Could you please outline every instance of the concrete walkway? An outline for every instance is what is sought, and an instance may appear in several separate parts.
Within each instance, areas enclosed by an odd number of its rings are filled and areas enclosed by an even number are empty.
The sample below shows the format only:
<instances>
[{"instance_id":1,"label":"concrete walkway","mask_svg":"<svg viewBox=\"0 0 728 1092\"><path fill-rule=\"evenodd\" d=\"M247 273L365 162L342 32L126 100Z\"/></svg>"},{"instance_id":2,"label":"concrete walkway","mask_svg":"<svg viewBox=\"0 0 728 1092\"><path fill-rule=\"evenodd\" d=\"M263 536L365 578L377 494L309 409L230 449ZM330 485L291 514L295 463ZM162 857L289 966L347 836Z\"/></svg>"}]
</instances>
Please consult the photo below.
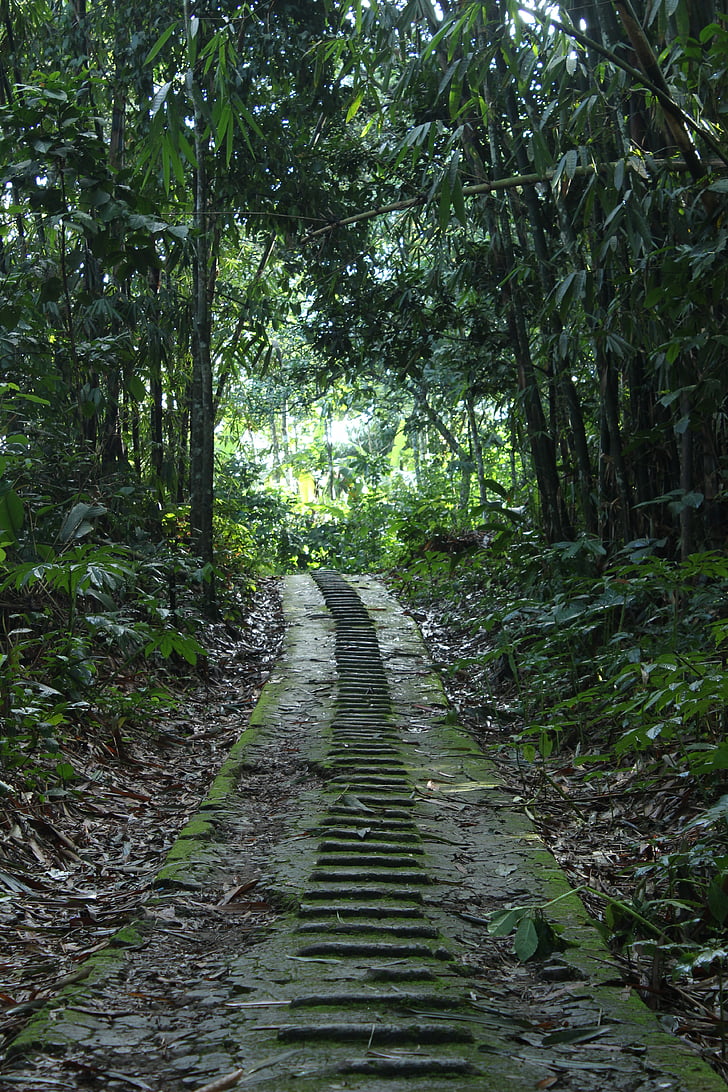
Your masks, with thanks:
<instances>
[{"instance_id":1,"label":"concrete walkway","mask_svg":"<svg viewBox=\"0 0 728 1092\"><path fill-rule=\"evenodd\" d=\"M290 624L283 659L268 683L249 726L217 778L199 815L184 829L158 878L159 897L146 920L120 932L113 947L88 962L88 976L35 1018L14 1046L14 1061L0 1082L22 1091L138 1088L155 1092L253 1087L274 1092L453 1090L495 1092L554 1088L582 1092L724 1092L726 1086L685 1044L662 1031L654 1015L625 991L584 908L470 736L456 723L427 661L416 626L375 580L325 573L288 578L284 604ZM512 957L512 939L489 936L487 922L493 911L528 906L533 929L555 933L562 949L524 964Z\"/></svg>"}]
</instances>

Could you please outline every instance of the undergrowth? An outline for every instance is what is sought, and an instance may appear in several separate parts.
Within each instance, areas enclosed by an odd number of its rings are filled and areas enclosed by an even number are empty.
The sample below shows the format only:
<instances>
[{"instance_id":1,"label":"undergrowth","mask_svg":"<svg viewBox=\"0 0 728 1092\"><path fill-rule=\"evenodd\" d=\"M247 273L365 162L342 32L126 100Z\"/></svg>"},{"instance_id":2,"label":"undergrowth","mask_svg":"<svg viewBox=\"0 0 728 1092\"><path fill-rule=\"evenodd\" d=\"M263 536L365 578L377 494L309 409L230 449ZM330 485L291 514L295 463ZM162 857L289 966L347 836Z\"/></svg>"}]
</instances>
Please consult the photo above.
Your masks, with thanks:
<instances>
[{"instance_id":1,"label":"undergrowth","mask_svg":"<svg viewBox=\"0 0 728 1092\"><path fill-rule=\"evenodd\" d=\"M533 798L545 787L561 792L579 830L579 806L560 785L564 769L605 798L616 780L634 794L636 811L670 787L669 823L653 824L633 816L636 845L624 848L621 877L630 896L626 898L594 891L606 935L629 959L646 959L659 968L657 992L679 990L685 982L712 977L708 1020L725 1050L723 978L728 968L728 744L726 734L728 623L728 558L708 551L677 562L660 556L659 543L635 542L610 558L593 539L544 547L533 535L508 533L495 537L487 549L463 559L422 557L390 574L397 594L424 610L431 608L456 636L442 669L465 688L472 723L477 724L480 710L501 721L500 741L490 743L510 761L514 755Z\"/></svg>"},{"instance_id":2,"label":"undergrowth","mask_svg":"<svg viewBox=\"0 0 728 1092\"><path fill-rule=\"evenodd\" d=\"M140 520L123 545L112 503L80 494L73 504L53 514L55 534L42 534L42 521L37 521L32 538L24 527L5 547L0 558L0 794L31 794L42 799L72 791L77 780L72 743L83 736L116 753L123 751L125 730L139 726L152 733L161 713L175 707L179 692L209 670L204 628L210 623L208 585L215 580L217 620L235 631L244 616L246 600L255 589L255 565L250 536L221 513L215 518L219 546L217 568L202 564L191 551L186 508L177 508L153 519L137 508ZM135 500L127 495L127 518Z\"/></svg>"}]
</instances>

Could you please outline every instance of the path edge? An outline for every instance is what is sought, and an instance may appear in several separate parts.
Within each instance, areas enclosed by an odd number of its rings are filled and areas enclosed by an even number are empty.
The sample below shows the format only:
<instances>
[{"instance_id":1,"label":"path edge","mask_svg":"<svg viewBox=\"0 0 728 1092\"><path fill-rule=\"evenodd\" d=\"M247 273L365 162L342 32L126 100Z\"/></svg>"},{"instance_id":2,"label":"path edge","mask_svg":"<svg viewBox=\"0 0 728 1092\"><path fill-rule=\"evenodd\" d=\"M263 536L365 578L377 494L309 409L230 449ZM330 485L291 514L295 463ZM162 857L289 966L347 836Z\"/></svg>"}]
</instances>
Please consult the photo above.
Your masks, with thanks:
<instances>
[{"instance_id":1,"label":"path edge","mask_svg":"<svg viewBox=\"0 0 728 1092\"><path fill-rule=\"evenodd\" d=\"M171 890L199 887L199 882L190 878L194 865L214 837L216 827L223 820L227 803L236 793L239 776L250 759L252 750L263 734L288 680L287 667L295 658L299 641L295 621L299 609L292 605L302 581L314 585L307 574L286 577L282 583L282 604L286 627L279 655L262 688L241 735L231 748L194 814L182 825L163 862L151 881L151 887L159 890L150 903L161 900ZM141 928L147 923L134 918L115 932L104 949L89 956L79 968L66 977L67 981L54 996L49 997L18 1034L7 1044L0 1063L33 1053L43 1046L61 1049L60 1044L49 1043L46 1031L52 1025L56 1011L72 1007L85 993L89 986L109 973L110 968L123 960L127 951L145 943Z\"/></svg>"}]
</instances>

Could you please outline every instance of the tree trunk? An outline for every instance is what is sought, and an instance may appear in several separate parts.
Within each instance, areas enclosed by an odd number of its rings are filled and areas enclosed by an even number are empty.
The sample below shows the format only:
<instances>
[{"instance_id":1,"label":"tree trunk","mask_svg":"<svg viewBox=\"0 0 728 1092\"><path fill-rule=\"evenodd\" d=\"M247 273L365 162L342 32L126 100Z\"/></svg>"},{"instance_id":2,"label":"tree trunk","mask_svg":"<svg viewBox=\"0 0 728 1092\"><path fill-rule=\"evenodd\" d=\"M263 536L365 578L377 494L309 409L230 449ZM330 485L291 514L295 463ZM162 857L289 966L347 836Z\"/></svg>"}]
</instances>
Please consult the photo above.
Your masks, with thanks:
<instances>
[{"instance_id":1,"label":"tree trunk","mask_svg":"<svg viewBox=\"0 0 728 1092\"><path fill-rule=\"evenodd\" d=\"M161 482L164 459L163 411L160 337L155 327L154 335L148 334L148 349L150 376L150 457L152 470L159 484ZM159 296L160 280L159 270L152 270L147 280L154 307Z\"/></svg>"},{"instance_id":2,"label":"tree trunk","mask_svg":"<svg viewBox=\"0 0 728 1092\"><path fill-rule=\"evenodd\" d=\"M514 271L513 255L515 251L511 221L507 210L502 208L496 215L491 214L490 230L494 269L501 284L505 301L513 354L517 365L518 381L527 429L531 458L538 488L544 533L549 542L573 539L574 533L565 506L557 467L555 439L548 427L529 344L526 318ZM491 112L486 129L492 166L499 176L503 174L503 157L500 135ZM492 88L485 86L484 92L491 102L495 102L496 94Z\"/></svg>"},{"instance_id":3,"label":"tree trunk","mask_svg":"<svg viewBox=\"0 0 728 1092\"><path fill-rule=\"evenodd\" d=\"M191 528L197 552L205 563L213 563L213 533L214 416L211 347L212 317L210 302L210 246L208 162L210 138L206 120L202 94L195 71L195 42L191 30L189 0L185 0L185 21L187 33L189 60L187 84L194 120L194 142L196 162L194 170L194 214L195 238L193 272L192 391L190 427L190 456Z\"/></svg>"},{"instance_id":4,"label":"tree trunk","mask_svg":"<svg viewBox=\"0 0 728 1092\"><path fill-rule=\"evenodd\" d=\"M519 386L521 392L533 466L539 493L544 531L548 542L573 540L574 534L565 506L556 461L555 445L548 429L526 333L525 320L520 307L520 302L509 287L510 305L509 323L518 370Z\"/></svg>"},{"instance_id":5,"label":"tree trunk","mask_svg":"<svg viewBox=\"0 0 728 1092\"><path fill-rule=\"evenodd\" d=\"M475 463L477 478L480 504L484 506L488 500L482 447L476 418L473 394L470 388L466 394L465 401L468 418L471 446Z\"/></svg>"},{"instance_id":6,"label":"tree trunk","mask_svg":"<svg viewBox=\"0 0 728 1092\"><path fill-rule=\"evenodd\" d=\"M610 353L597 347L597 356L600 378L602 417L601 435L602 439L600 484L602 516L602 537L609 543L630 541L632 537L632 493L627 469L624 459L620 423L618 374Z\"/></svg>"},{"instance_id":7,"label":"tree trunk","mask_svg":"<svg viewBox=\"0 0 728 1092\"><path fill-rule=\"evenodd\" d=\"M684 561L694 550L694 537L695 511L692 505L684 503L684 496L694 490L694 433L690 424L691 404L690 394L686 391L682 392L680 400L681 421L688 423L681 433L680 442L680 486L683 496L683 501L680 511L680 546L681 556Z\"/></svg>"},{"instance_id":8,"label":"tree trunk","mask_svg":"<svg viewBox=\"0 0 728 1092\"><path fill-rule=\"evenodd\" d=\"M565 435L576 470L582 514L587 532L596 533L598 522L594 498L594 482L582 406L570 373L569 362L564 360L559 347L563 324L555 312L551 317L551 340L549 384L549 412L551 436L555 438L561 433L556 395L558 391L566 407L570 427ZM522 196L528 215L540 282L545 300L555 287L542 201L535 187L523 188ZM519 171L524 175L531 168L524 143L520 136L523 129L512 81L508 80L505 59L500 50L496 55L497 68L503 80L504 95L513 143L513 151ZM515 194L508 190L509 201L515 222L518 211L514 208Z\"/></svg>"},{"instance_id":9,"label":"tree trunk","mask_svg":"<svg viewBox=\"0 0 728 1092\"><path fill-rule=\"evenodd\" d=\"M461 475L459 490L459 509L463 512L467 512L469 506L470 488L473 463L470 453L462 446L449 428L429 403L427 397L424 386L420 385L418 392L418 404L434 427L444 440L449 450L456 456Z\"/></svg>"}]
</instances>

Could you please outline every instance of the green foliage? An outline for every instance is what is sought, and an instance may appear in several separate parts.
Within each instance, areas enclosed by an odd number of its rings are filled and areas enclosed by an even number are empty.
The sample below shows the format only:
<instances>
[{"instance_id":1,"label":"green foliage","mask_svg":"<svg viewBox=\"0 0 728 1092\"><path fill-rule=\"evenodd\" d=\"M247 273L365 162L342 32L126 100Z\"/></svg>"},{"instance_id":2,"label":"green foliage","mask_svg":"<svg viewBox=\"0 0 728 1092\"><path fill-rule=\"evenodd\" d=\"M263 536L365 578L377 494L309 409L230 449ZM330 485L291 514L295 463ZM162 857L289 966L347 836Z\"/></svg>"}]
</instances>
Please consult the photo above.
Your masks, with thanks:
<instances>
[{"instance_id":1,"label":"green foliage","mask_svg":"<svg viewBox=\"0 0 728 1092\"><path fill-rule=\"evenodd\" d=\"M0 601L3 629L0 639L0 708L3 726L0 735L0 759L5 769L28 786L44 791L59 783L68 786L74 779L64 755L64 738L82 725L89 726L141 715L160 699L162 690L143 682L132 696L118 687L113 676L121 668L152 677L181 662L193 667L206 652L193 633L196 623L188 608L169 601L169 564L150 554L88 540L96 531L91 521L108 515L106 506L77 500L61 516L57 545L38 545L41 556L29 561L6 558L0 567ZM174 562L177 572L185 563L181 553Z\"/></svg>"},{"instance_id":2,"label":"green foliage","mask_svg":"<svg viewBox=\"0 0 728 1092\"><path fill-rule=\"evenodd\" d=\"M668 962L674 978L725 973L724 933L728 918L728 858L725 851L728 828L726 709L725 639L728 632L728 561L722 553L708 551L677 562L664 557L664 543L639 540L610 558L598 542L562 543L550 548L520 530L502 551L497 540L462 574L433 570L424 583L422 570L414 566L409 580L396 579L400 592L431 604L434 596L446 620L449 614L473 650L452 662L453 675L466 677L470 690L481 686L490 717L499 718L508 734L507 751L515 744L536 778L551 783L552 764L583 766L590 781L630 770L643 790L669 775L671 786L698 811L688 823L677 815L649 839L649 852L634 855L632 898L623 901L592 892L604 905L604 935L638 957L650 955ZM496 915L490 925L497 935L514 935L519 959L540 950L539 920L545 908L523 906ZM490 699L495 685L499 700Z\"/></svg>"},{"instance_id":3,"label":"green foliage","mask_svg":"<svg viewBox=\"0 0 728 1092\"><path fill-rule=\"evenodd\" d=\"M519 961L526 962L532 959L543 960L556 951L563 951L564 945L558 934L556 927L549 922L544 914L544 908L521 906L493 913L490 917L488 931L493 937L504 937L513 933L513 951Z\"/></svg>"}]
</instances>

